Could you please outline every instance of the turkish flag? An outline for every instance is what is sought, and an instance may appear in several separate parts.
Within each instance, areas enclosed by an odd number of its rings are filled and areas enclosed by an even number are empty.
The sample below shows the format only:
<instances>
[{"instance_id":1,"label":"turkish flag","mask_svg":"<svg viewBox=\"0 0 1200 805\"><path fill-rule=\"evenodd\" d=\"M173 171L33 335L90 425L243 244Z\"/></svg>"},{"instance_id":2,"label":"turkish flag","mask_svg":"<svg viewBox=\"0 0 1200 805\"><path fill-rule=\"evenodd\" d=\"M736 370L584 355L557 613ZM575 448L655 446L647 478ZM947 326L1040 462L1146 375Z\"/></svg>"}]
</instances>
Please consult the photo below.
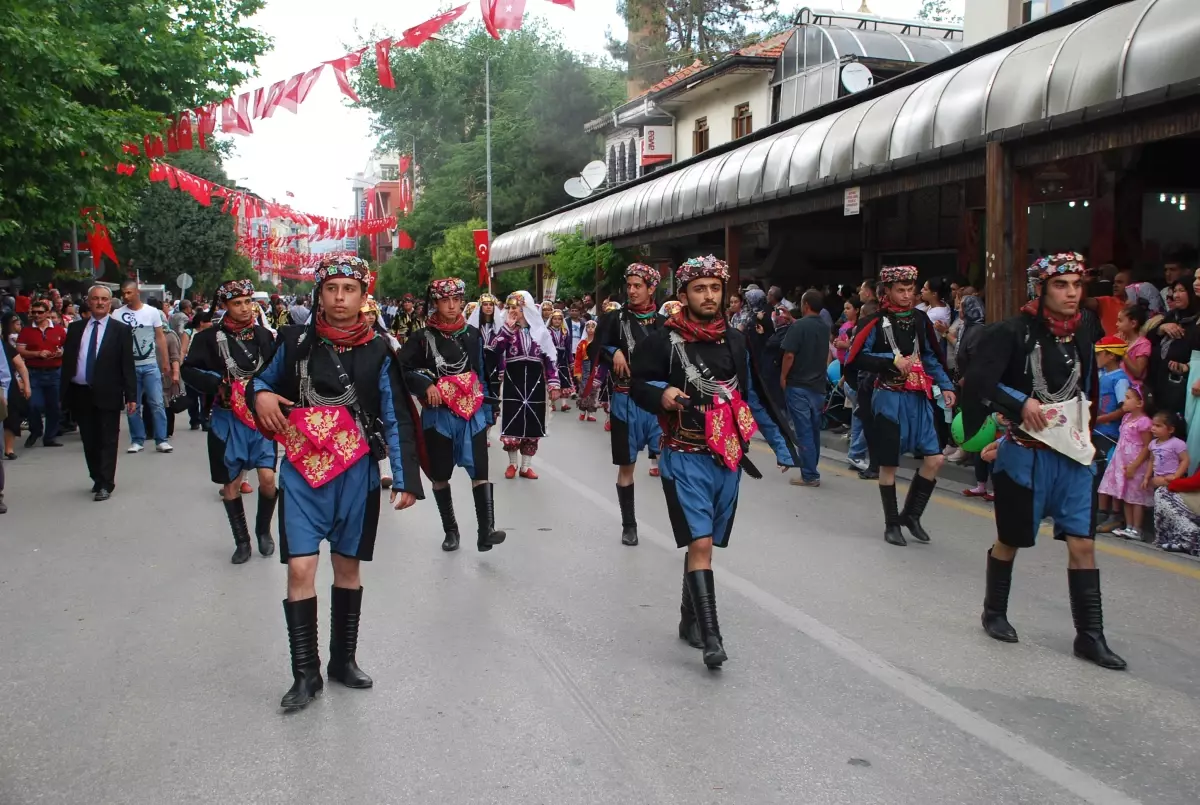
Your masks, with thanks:
<instances>
[{"instance_id":1,"label":"turkish flag","mask_svg":"<svg viewBox=\"0 0 1200 805\"><path fill-rule=\"evenodd\" d=\"M177 143L179 150L193 150L193 139L191 117L190 112L184 111L179 115L177 127Z\"/></svg>"},{"instance_id":2,"label":"turkish flag","mask_svg":"<svg viewBox=\"0 0 1200 805\"><path fill-rule=\"evenodd\" d=\"M499 30L518 30L522 24L525 5L525 0L481 0L481 9L485 26L493 38L499 39Z\"/></svg>"},{"instance_id":3,"label":"turkish flag","mask_svg":"<svg viewBox=\"0 0 1200 805\"><path fill-rule=\"evenodd\" d=\"M346 55L339 59L326 62L333 69L338 85L342 92L356 102L361 102L359 97L349 83L346 76L346 71L359 65L366 48L362 48Z\"/></svg>"},{"instance_id":4,"label":"turkish flag","mask_svg":"<svg viewBox=\"0 0 1200 805\"><path fill-rule=\"evenodd\" d=\"M413 48L418 47L441 30L445 26L461 17L468 7L469 2L435 17L419 25L404 31L401 38L394 43L399 46Z\"/></svg>"},{"instance_id":5,"label":"turkish flag","mask_svg":"<svg viewBox=\"0 0 1200 805\"><path fill-rule=\"evenodd\" d=\"M396 87L395 81L390 66L389 56L392 43L390 39L384 39L376 43L375 48L379 84L385 88L392 89Z\"/></svg>"},{"instance_id":6,"label":"turkish flag","mask_svg":"<svg viewBox=\"0 0 1200 805\"><path fill-rule=\"evenodd\" d=\"M487 229L481 230L473 230L473 235L476 253L479 261L479 266L478 283L482 289L488 287L489 272L488 265L490 258L489 234Z\"/></svg>"},{"instance_id":7,"label":"turkish flag","mask_svg":"<svg viewBox=\"0 0 1200 805\"><path fill-rule=\"evenodd\" d=\"M406 231L401 230L398 235L398 248L402 250L408 250L413 249L415 245L410 235Z\"/></svg>"}]
</instances>

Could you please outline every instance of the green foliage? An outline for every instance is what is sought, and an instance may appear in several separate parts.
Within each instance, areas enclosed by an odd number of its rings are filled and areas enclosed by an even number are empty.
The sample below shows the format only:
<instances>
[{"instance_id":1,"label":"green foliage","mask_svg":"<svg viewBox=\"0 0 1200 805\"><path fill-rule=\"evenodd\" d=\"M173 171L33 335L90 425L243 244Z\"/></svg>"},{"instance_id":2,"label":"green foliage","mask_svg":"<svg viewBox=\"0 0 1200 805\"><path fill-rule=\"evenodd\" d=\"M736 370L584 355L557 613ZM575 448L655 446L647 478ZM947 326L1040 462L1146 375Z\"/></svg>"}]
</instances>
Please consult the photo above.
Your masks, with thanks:
<instances>
[{"instance_id":1,"label":"green foliage","mask_svg":"<svg viewBox=\"0 0 1200 805\"><path fill-rule=\"evenodd\" d=\"M257 282L260 274L255 270L251 261L246 255L234 252L230 256L223 270L211 286L203 286L203 290L206 294L222 282L238 279L249 279Z\"/></svg>"},{"instance_id":2,"label":"green foliage","mask_svg":"<svg viewBox=\"0 0 1200 805\"><path fill-rule=\"evenodd\" d=\"M940 22L954 24L962 24L963 18L961 14L956 14L951 7L949 0L925 0L917 14L918 19L934 22Z\"/></svg>"},{"instance_id":3,"label":"green foliage","mask_svg":"<svg viewBox=\"0 0 1200 805\"><path fill-rule=\"evenodd\" d=\"M371 239L367 236L361 236L358 238L357 249L357 256L361 259L369 261L371 258Z\"/></svg>"},{"instance_id":4,"label":"green foliage","mask_svg":"<svg viewBox=\"0 0 1200 805\"><path fill-rule=\"evenodd\" d=\"M99 207L112 230L135 214L145 179L119 177L110 167L122 160L122 143L141 143L143 134L162 130L161 116L220 99L247 77L257 58L269 48L269 38L242 23L263 6L263 0L145 0L139 3L120 3L109 0L5 0L0 5L0 207L0 271L11 272L55 262L54 245L79 217L81 207Z\"/></svg>"},{"instance_id":5,"label":"green foliage","mask_svg":"<svg viewBox=\"0 0 1200 805\"><path fill-rule=\"evenodd\" d=\"M250 269L250 259L235 254L236 241L235 218L221 211L219 203L209 207L200 205L190 194L171 188L164 182L141 187L139 205L128 226L116 233L118 256L126 263L131 261L145 281L172 284L179 273L191 274L195 281L195 293L209 293L223 279L244 278L258 279L254 271L226 277L231 267ZM230 184L216 152L194 150L169 154L167 161L184 170L213 182L225 185Z\"/></svg>"},{"instance_id":6,"label":"green foliage","mask_svg":"<svg viewBox=\"0 0 1200 805\"><path fill-rule=\"evenodd\" d=\"M600 272L600 286L613 287L619 284L624 265L628 262L610 243L594 244L582 236L580 229L573 234L550 236L557 250L548 257L549 268L559 280L557 296L563 298L581 296L586 293L594 293L597 286L597 268Z\"/></svg>"},{"instance_id":7,"label":"green foliage","mask_svg":"<svg viewBox=\"0 0 1200 805\"><path fill-rule=\"evenodd\" d=\"M465 47L434 39L415 49L393 49L390 63L398 88L390 91L379 86L373 64L365 63L358 76L357 90L375 117L374 126L382 148L408 150L414 137L420 177L419 196L412 215L400 224L413 238L417 248L398 253L380 269L380 293L385 296L408 292L420 295L435 270L435 254L453 232L457 238L470 220L486 218L486 177L484 52L491 58L493 197L493 236L571 200L562 189L563 182L602 151L599 139L582 131L585 123L607 112L623 98L623 76L614 67L579 57L564 47L556 34L532 22L519 31L505 33L501 41L494 40L479 26L456 25L446 31L447 38L465 41ZM453 245L441 260L468 279L477 273L463 260L452 260L449 255L460 250Z\"/></svg>"},{"instance_id":8,"label":"green foliage","mask_svg":"<svg viewBox=\"0 0 1200 805\"><path fill-rule=\"evenodd\" d=\"M451 228L445 232L443 242L432 251L433 272L431 278L459 277L467 283L469 289L473 288L478 291L477 281L479 260L475 248L473 230L485 228L486 223L483 219L473 218L463 224Z\"/></svg>"},{"instance_id":9,"label":"green foliage","mask_svg":"<svg viewBox=\"0 0 1200 805\"><path fill-rule=\"evenodd\" d=\"M699 60L706 63L714 62L725 54L753 42L768 30L779 27L778 0L619 0L616 11L626 18L631 40L623 42L607 36L607 49L612 57L624 62L632 61L637 75L647 84L655 83L666 75Z\"/></svg>"}]
</instances>

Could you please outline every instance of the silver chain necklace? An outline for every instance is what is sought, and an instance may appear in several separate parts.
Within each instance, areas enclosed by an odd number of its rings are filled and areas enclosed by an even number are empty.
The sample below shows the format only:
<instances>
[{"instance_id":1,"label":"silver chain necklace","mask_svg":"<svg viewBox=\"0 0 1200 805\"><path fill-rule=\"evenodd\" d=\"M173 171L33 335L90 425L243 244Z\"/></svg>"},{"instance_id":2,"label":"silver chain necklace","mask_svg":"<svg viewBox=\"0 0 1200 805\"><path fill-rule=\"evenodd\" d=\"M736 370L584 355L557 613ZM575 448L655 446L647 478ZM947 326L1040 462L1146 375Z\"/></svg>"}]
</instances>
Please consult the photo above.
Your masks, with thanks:
<instances>
[{"instance_id":1,"label":"silver chain necklace","mask_svg":"<svg viewBox=\"0 0 1200 805\"><path fill-rule=\"evenodd\" d=\"M1046 382L1043 364L1043 350L1041 342L1037 342L1034 346L1030 360L1033 378L1032 383L1032 390L1039 401L1045 403L1061 403L1078 395L1081 375L1080 360L1071 360L1072 367L1069 377L1061 388L1054 392L1050 392Z\"/></svg>"},{"instance_id":2,"label":"silver chain necklace","mask_svg":"<svg viewBox=\"0 0 1200 805\"><path fill-rule=\"evenodd\" d=\"M357 404L357 396L353 382L342 394L332 397L327 397L317 394L314 389L309 374L309 363L315 357L315 352L310 352L309 356L299 362L299 381L300 401L303 406L351 406ZM307 334L302 332L298 344L302 344Z\"/></svg>"},{"instance_id":3,"label":"silver chain necklace","mask_svg":"<svg viewBox=\"0 0 1200 805\"><path fill-rule=\"evenodd\" d=\"M439 376L456 375L462 374L467 367L468 357L465 350L460 360L453 363L446 361L437 348L435 335L428 329L424 329L424 333Z\"/></svg>"},{"instance_id":4,"label":"silver chain necklace","mask_svg":"<svg viewBox=\"0 0 1200 805\"><path fill-rule=\"evenodd\" d=\"M230 352L228 337L223 330L219 330L216 335L218 350L220 356L225 364L227 373L232 379L244 381L249 380L261 368L263 361L261 354L256 361L254 368L250 370L242 369L233 358Z\"/></svg>"},{"instance_id":5,"label":"silver chain necklace","mask_svg":"<svg viewBox=\"0 0 1200 805\"><path fill-rule=\"evenodd\" d=\"M678 358L684 373L687 384L698 390L704 398L716 397L725 401L732 400L732 391L738 390L737 376L727 381L716 381L705 378L699 369L690 359L685 350L685 342L678 332L672 330L670 338L674 353Z\"/></svg>"}]
</instances>

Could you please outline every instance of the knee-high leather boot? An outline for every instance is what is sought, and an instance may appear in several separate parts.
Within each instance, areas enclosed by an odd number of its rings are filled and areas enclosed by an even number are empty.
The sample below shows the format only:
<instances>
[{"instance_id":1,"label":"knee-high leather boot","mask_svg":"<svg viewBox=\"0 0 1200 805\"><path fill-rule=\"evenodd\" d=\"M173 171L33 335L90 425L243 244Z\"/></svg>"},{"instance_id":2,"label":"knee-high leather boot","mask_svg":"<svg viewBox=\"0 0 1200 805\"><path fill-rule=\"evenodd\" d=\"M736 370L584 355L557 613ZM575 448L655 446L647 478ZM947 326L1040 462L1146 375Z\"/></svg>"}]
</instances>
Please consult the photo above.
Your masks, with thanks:
<instances>
[{"instance_id":1,"label":"knee-high leather boot","mask_svg":"<svg viewBox=\"0 0 1200 805\"><path fill-rule=\"evenodd\" d=\"M932 480L927 479L917 473L910 484L904 508L900 516L901 522L919 542L926 543L930 542L930 537L921 524L920 519L926 508L937 483L936 479Z\"/></svg>"},{"instance_id":2,"label":"knee-high leather boot","mask_svg":"<svg viewBox=\"0 0 1200 805\"><path fill-rule=\"evenodd\" d=\"M703 661L708 668L719 668L727 659L717 616L713 570L691 570L686 575L703 647Z\"/></svg>"},{"instance_id":3,"label":"knee-high leather boot","mask_svg":"<svg viewBox=\"0 0 1200 805\"><path fill-rule=\"evenodd\" d=\"M896 489L895 485L886 486L881 484L879 488L885 522L885 541L893 545L906 546L907 542L903 535L901 528Z\"/></svg>"},{"instance_id":4,"label":"knee-high leather boot","mask_svg":"<svg viewBox=\"0 0 1200 805\"><path fill-rule=\"evenodd\" d=\"M1127 662L1108 647L1103 630L1102 602L1099 569L1068 569L1069 588L1072 613L1077 634L1074 644L1074 656L1088 660L1104 668L1114 670L1126 670Z\"/></svg>"},{"instance_id":5,"label":"knee-high leather boot","mask_svg":"<svg viewBox=\"0 0 1200 805\"><path fill-rule=\"evenodd\" d=\"M330 657L327 668L329 678L351 688L369 688L373 686L373 680L357 666L356 656L363 591L362 586L355 590L332 586L331 591L331 624Z\"/></svg>"},{"instance_id":6,"label":"knee-high leather boot","mask_svg":"<svg viewBox=\"0 0 1200 805\"><path fill-rule=\"evenodd\" d=\"M278 497L278 489L274 496L269 497L263 494L260 489L258 496L258 501L255 532L257 539L259 553L265 557L273 555L275 551L275 542L271 530L271 524L274 514Z\"/></svg>"},{"instance_id":7,"label":"knee-high leather boot","mask_svg":"<svg viewBox=\"0 0 1200 805\"><path fill-rule=\"evenodd\" d=\"M240 496L232 500L223 500L224 505L235 543L235 551L230 559L232 564L241 564L247 562L251 556L250 537L243 502Z\"/></svg>"},{"instance_id":8,"label":"knee-high leather boot","mask_svg":"<svg viewBox=\"0 0 1200 805\"><path fill-rule=\"evenodd\" d=\"M694 648L703 649L705 645L701 638L699 629L688 583L687 557L685 553L685 565L682 583L682 594L680 611L679 638L686 641Z\"/></svg>"},{"instance_id":9,"label":"knee-high leather boot","mask_svg":"<svg viewBox=\"0 0 1200 805\"><path fill-rule=\"evenodd\" d=\"M1007 619L1007 611L1014 563L1010 561L1003 561L994 557L989 548L987 562L985 599L981 619L984 630L992 638L1003 642L1018 643L1018 635Z\"/></svg>"},{"instance_id":10,"label":"knee-high leather boot","mask_svg":"<svg viewBox=\"0 0 1200 805\"><path fill-rule=\"evenodd\" d=\"M283 604L289 637L293 684L281 701L281 707L286 710L301 709L308 705L323 687L319 657L317 619L317 597L297 601L284 600Z\"/></svg>"},{"instance_id":11,"label":"knee-high leather boot","mask_svg":"<svg viewBox=\"0 0 1200 805\"><path fill-rule=\"evenodd\" d=\"M440 489L435 488L433 492L444 530L444 540L441 547L445 551L454 551L459 548L460 536L454 511L451 488L448 486Z\"/></svg>"},{"instance_id":12,"label":"knee-high leather boot","mask_svg":"<svg viewBox=\"0 0 1200 805\"><path fill-rule=\"evenodd\" d=\"M634 503L635 499L634 484L627 486L617 486L617 493L622 519L622 544L629 546L637 546L639 541L638 537Z\"/></svg>"},{"instance_id":13,"label":"knee-high leather boot","mask_svg":"<svg viewBox=\"0 0 1200 805\"><path fill-rule=\"evenodd\" d=\"M477 521L477 549L482 552L490 550L494 545L498 545L504 542L506 538L506 532L494 529L494 486L490 483L484 483L473 487L473 492Z\"/></svg>"}]
</instances>

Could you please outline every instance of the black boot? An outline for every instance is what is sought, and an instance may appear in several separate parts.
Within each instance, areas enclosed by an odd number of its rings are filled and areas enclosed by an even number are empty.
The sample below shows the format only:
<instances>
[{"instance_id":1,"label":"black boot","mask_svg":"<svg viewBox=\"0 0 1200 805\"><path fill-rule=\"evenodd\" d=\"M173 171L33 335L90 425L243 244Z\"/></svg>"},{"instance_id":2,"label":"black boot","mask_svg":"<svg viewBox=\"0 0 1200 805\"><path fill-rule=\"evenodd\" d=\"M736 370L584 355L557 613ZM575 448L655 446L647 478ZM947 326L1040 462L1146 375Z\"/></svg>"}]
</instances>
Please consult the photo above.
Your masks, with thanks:
<instances>
[{"instance_id":1,"label":"black boot","mask_svg":"<svg viewBox=\"0 0 1200 805\"><path fill-rule=\"evenodd\" d=\"M703 649L705 645L701 637L687 579L688 575L686 553L685 555L685 569L682 584L682 595L680 611L679 638L686 641L694 648Z\"/></svg>"},{"instance_id":2,"label":"black boot","mask_svg":"<svg viewBox=\"0 0 1200 805\"><path fill-rule=\"evenodd\" d=\"M985 632L992 638L1003 642L1014 643L1018 642L1018 635L1007 619L1007 612L1014 562L996 559L989 549L987 562L985 598L981 620Z\"/></svg>"},{"instance_id":3,"label":"black boot","mask_svg":"<svg viewBox=\"0 0 1200 805\"><path fill-rule=\"evenodd\" d=\"M310 598L294 602L285 600L283 604L288 630L294 683L281 701L281 707L286 710L301 709L308 705L324 686L320 671L317 622L317 597Z\"/></svg>"},{"instance_id":4,"label":"black boot","mask_svg":"<svg viewBox=\"0 0 1200 805\"><path fill-rule=\"evenodd\" d=\"M373 687L373 680L357 666L356 657L363 588L353 590L332 586L331 591L331 624L330 657L327 669L329 678L340 682L347 687L360 689Z\"/></svg>"},{"instance_id":5,"label":"black boot","mask_svg":"<svg viewBox=\"0 0 1200 805\"><path fill-rule=\"evenodd\" d=\"M713 571L709 569L689 571L686 576L696 616L697 623L703 645L703 660L708 669L720 667L727 659L717 617Z\"/></svg>"},{"instance_id":6,"label":"black boot","mask_svg":"<svg viewBox=\"0 0 1200 805\"><path fill-rule=\"evenodd\" d=\"M907 528L915 539L923 543L930 543L930 538L920 522L920 518L924 513L937 482L933 480L929 480L917 473L910 484L904 508L900 516L901 524Z\"/></svg>"},{"instance_id":7,"label":"black boot","mask_svg":"<svg viewBox=\"0 0 1200 805\"><path fill-rule=\"evenodd\" d=\"M250 539L243 503L240 496L232 500L223 500L224 505L235 542L236 549L230 561L234 564L241 564L247 562L251 556Z\"/></svg>"},{"instance_id":8,"label":"black boot","mask_svg":"<svg viewBox=\"0 0 1200 805\"><path fill-rule=\"evenodd\" d=\"M494 530L494 509L493 486L490 482L473 487L473 493L477 518L477 549L482 552L490 550L494 545L498 545L504 542L507 534L503 531Z\"/></svg>"},{"instance_id":9,"label":"black boot","mask_svg":"<svg viewBox=\"0 0 1200 805\"><path fill-rule=\"evenodd\" d=\"M259 551L262 556L267 557L273 555L275 551L275 543L271 531L271 523L275 511L278 493L271 497L267 497L260 491L258 497L258 502L255 533L257 537Z\"/></svg>"},{"instance_id":10,"label":"black boot","mask_svg":"<svg viewBox=\"0 0 1200 805\"><path fill-rule=\"evenodd\" d=\"M903 535L900 525L900 518L895 485L885 486L881 484L879 488L885 521L885 541L890 544L900 546L906 546L907 542Z\"/></svg>"},{"instance_id":11,"label":"black boot","mask_svg":"<svg viewBox=\"0 0 1200 805\"><path fill-rule=\"evenodd\" d=\"M1114 670L1125 670L1128 664L1108 647L1103 631L1103 619L1099 569L1068 569L1069 588L1072 613L1077 634L1074 644L1074 656L1089 660L1103 668Z\"/></svg>"},{"instance_id":12,"label":"black boot","mask_svg":"<svg viewBox=\"0 0 1200 805\"><path fill-rule=\"evenodd\" d=\"M445 536L441 547L443 551L454 551L458 549L460 541L460 535L454 511L451 489L447 486L441 489L435 488L433 492L441 519Z\"/></svg>"},{"instance_id":13,"label":"black boot","mask_svg":"<svg viewBox=\"0 0 1200 805\"><path fill-rule=\"evenodd\" d=\"M622 544L629 546L638 546L638 539L634 500L634 485L626 486L617 485L617 493L622 519Z\"/></svg>"}]
</instances>

